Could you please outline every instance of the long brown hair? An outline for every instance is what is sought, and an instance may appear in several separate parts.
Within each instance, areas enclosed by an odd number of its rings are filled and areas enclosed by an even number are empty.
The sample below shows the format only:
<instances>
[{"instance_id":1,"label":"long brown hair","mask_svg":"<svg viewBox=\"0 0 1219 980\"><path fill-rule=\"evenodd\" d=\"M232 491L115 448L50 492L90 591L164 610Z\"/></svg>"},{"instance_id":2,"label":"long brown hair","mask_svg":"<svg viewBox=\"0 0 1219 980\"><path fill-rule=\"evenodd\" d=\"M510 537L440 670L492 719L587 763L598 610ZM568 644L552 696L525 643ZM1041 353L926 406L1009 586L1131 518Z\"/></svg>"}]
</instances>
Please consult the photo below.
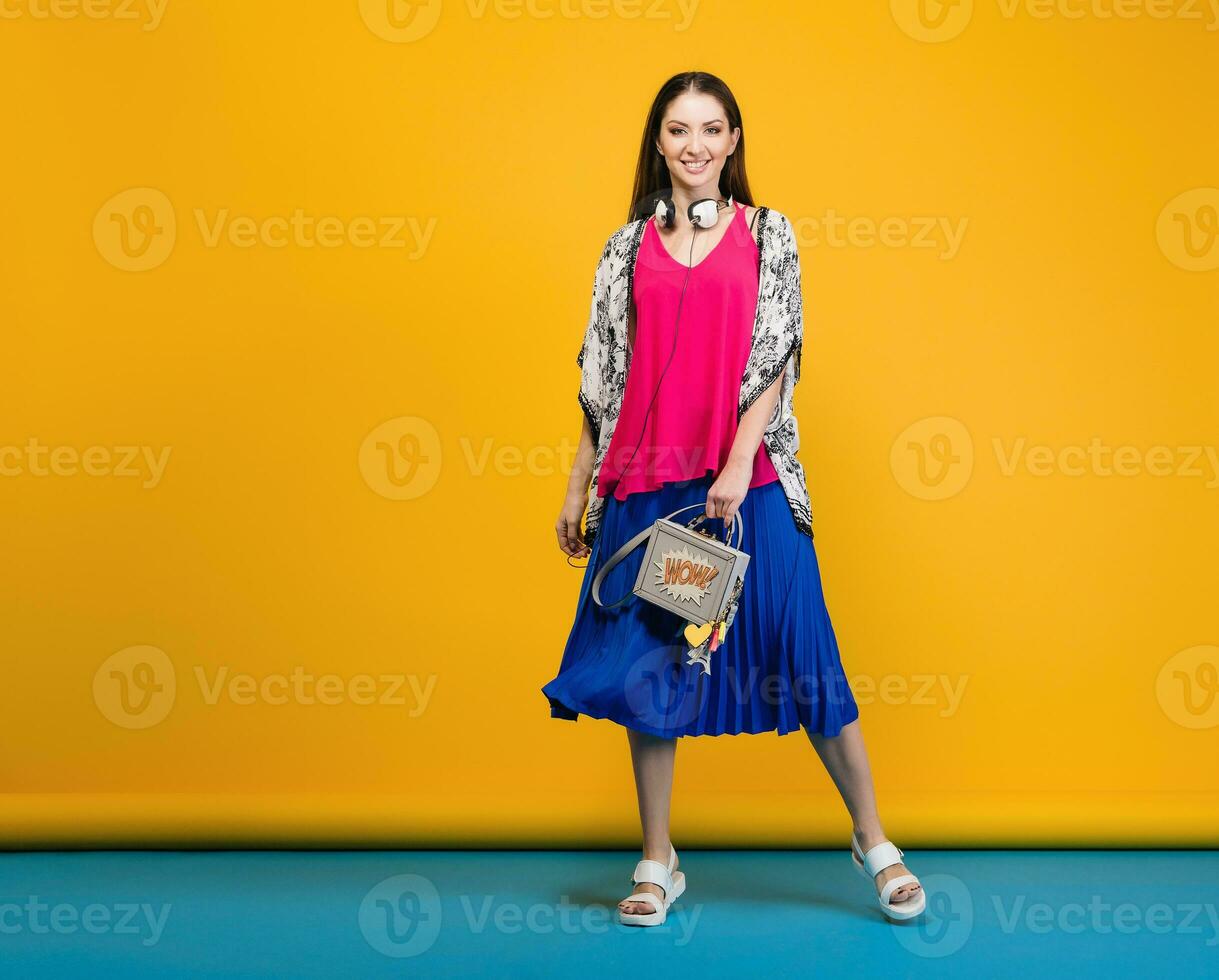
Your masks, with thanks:
<instances>
[{"instance_id":1,"label":"long brown hair","mask_svg":"<svg viewBox=\"0 0 1219 980\"><path fill-rule=\"evenodd\" d=\"M641 142L628 216L628 222L654 213L658 199L672 192L671 177L663 157L655 151L665 110L675 98L687 91L709 94L720 102L726 112L728 131L740 126L741 132L733 153L728 157L720 174L718 191L722 198L732 197L741 204L754 205L746 176L745 135L738 103L727 85L717 76L705 72L691 71L674 75L661 86L649 111Z\"/></svg>"}]
</instances>

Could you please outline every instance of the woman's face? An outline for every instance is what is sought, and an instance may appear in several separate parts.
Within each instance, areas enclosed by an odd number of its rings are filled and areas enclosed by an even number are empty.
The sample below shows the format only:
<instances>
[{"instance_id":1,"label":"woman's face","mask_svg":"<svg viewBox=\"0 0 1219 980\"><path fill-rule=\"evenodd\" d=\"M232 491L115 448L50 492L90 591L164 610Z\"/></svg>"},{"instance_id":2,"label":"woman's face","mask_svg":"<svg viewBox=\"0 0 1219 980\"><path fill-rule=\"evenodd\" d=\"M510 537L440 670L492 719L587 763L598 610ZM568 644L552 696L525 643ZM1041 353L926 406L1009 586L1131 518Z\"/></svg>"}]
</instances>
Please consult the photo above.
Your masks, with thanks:
<instances>
[{"instance_id":1,"label":"woman's face","mask_svg":"<svg viewBox=\"0 0 1219 980\"><path fill-rule=\"evenodd\" d=\"M681 186L696 197L719 197L719 176L729 155L734 151L740 135L739 127L729 131L726 111L717 99L705 93L687 91L673 100L663 114L658 140L658 148L664 154L674 187Z\"/></svg>"}]
</instances>

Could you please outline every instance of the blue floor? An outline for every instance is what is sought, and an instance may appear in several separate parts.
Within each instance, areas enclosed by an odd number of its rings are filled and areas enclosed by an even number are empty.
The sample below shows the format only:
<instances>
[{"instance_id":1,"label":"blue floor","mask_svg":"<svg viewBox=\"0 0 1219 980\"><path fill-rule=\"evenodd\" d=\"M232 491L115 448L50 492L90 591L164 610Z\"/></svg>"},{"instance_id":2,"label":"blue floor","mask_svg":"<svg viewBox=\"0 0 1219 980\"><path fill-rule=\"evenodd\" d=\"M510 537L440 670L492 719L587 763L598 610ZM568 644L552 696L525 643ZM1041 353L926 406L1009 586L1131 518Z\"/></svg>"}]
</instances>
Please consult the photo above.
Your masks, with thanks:
<instances>
[{"instance_id":1,"label":"blue floor","mask_svg":"<svg viewBox=\"0 0 1219 980\"><path fill-rule=\"evenodd\" d=\"M850 867L847 851L684 851L680 852L689 887L660 928L618 926L613 907L625 895L637 852L472 851L388 852L89 852L0 854L0 976L9 977L542 977L849 977L1219 977L1219 851L908 851L905 857L929 895L923 924L892 925L882 918L867 882Z\"/></svg>"}]
</instances>

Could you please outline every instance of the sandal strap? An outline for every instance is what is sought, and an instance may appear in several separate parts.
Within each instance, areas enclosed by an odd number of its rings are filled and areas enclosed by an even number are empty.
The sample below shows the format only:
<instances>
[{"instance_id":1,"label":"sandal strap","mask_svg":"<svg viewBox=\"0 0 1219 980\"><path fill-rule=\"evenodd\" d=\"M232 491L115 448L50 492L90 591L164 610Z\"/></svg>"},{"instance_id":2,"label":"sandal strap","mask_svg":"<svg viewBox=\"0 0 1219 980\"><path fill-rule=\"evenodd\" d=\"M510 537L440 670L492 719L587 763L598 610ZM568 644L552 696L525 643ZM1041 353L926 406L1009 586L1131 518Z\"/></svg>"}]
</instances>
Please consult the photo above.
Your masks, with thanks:
<instances>
[{"instance_id":1,"label":"sandal strap","mask_svg":"<svg viewBox=\"0 0 1219 980\"><path fill-rule=\"evenodd\" d=\"M886 882L881 891L880 896L882 904L886 905L890 905L889 900L893 892L899 888L913 883L917 883L918 880L916 876L912 874L898 875ZM905 900L908 900L914 896L911 896Z\"/></svg>"},{"instance_id":2,"label":"sandal strap","mask_svg":"<svg viewBox=\"0 0 1219 980\"><path fill-rule=\"evenodd\" d=\"M668 868L659 862L648 859L638 861L631 879L632 884L652 883L660 886L667 896L672 890L673 880Z\"/></svg>"},{"instance_id":3,"label":"sandal strap","mask_svg":"<svg viewBox=\"0 0 1219 980\"><path fill-rule=\"evenodd\" d=\"M654 912L659 912L663 904L663 900L654 894L647 892L638 892L627 897L623 902L633 902L646 903L650 904Z\"/></svg>"},{"instance_id":4,"label":"sandal strap","mask_svg":"<svg viewBox=\"0 0 1219 980\"><path fill-rule=\"evenodd\" d=\"M869 849L863 856L864 867L869 876L873 877L881 871L893 865L902 863L901 858L904 853L890 841L884 841Z\"/></svg>"}]
</instances>

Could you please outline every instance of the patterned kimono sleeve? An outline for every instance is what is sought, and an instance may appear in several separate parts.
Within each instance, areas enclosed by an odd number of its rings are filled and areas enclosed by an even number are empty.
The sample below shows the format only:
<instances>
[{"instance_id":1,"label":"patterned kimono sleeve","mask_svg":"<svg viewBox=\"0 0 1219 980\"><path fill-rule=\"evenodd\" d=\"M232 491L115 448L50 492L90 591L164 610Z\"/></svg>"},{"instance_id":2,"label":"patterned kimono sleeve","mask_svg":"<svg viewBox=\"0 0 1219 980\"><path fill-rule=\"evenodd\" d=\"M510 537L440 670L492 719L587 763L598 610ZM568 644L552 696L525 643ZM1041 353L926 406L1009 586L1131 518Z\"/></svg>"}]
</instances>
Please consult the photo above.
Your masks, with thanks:
<instances>
[{"instance_id":1,"label":"patterned kimono sleeve","mask_svg":"<svg viewBox=\"0 0 1219 980\"><path fill-rule=\"evenodd\" d=\"M608 327L604 321L608 305L609 249L607 244L595 270L589 316L583 339L576 361L582 370L578 396L579 404L587 419L596 445L603 414L603 387L604 367L608 354L607 345Z\"/></svg>"},{"instance_id":2,"label":"patterned kimono sleeve","mask_svg":"<svg viewBox=\"0 0 1219 980\"><path fill-rule=\"evenodd\" d=\"M783 321L787 329L785 340L789 343L785 375L790 377L792 386L799 380L803 337L803 310L801 284L801 267L799 253L793 227L785 215L776 212L776 230L784 274L780 276L780 287L777 302L783 312Z\"/></svg>"},{"instance_id":3,"label":"patterned kimono sleeve","mask_svg":"<svg viewBox=\"0 0 1219 980\"><path fill-rule=\"evenodd\" d=\"M803 330L800 261L793 228L784 214L767 208L761 220L761 258L756 327L742 382L739 416L773 383L785 366L780 397L766 430L777 428L791 413L790 400L794 386L799 377Z\"/></svg>"}]
</instances>

